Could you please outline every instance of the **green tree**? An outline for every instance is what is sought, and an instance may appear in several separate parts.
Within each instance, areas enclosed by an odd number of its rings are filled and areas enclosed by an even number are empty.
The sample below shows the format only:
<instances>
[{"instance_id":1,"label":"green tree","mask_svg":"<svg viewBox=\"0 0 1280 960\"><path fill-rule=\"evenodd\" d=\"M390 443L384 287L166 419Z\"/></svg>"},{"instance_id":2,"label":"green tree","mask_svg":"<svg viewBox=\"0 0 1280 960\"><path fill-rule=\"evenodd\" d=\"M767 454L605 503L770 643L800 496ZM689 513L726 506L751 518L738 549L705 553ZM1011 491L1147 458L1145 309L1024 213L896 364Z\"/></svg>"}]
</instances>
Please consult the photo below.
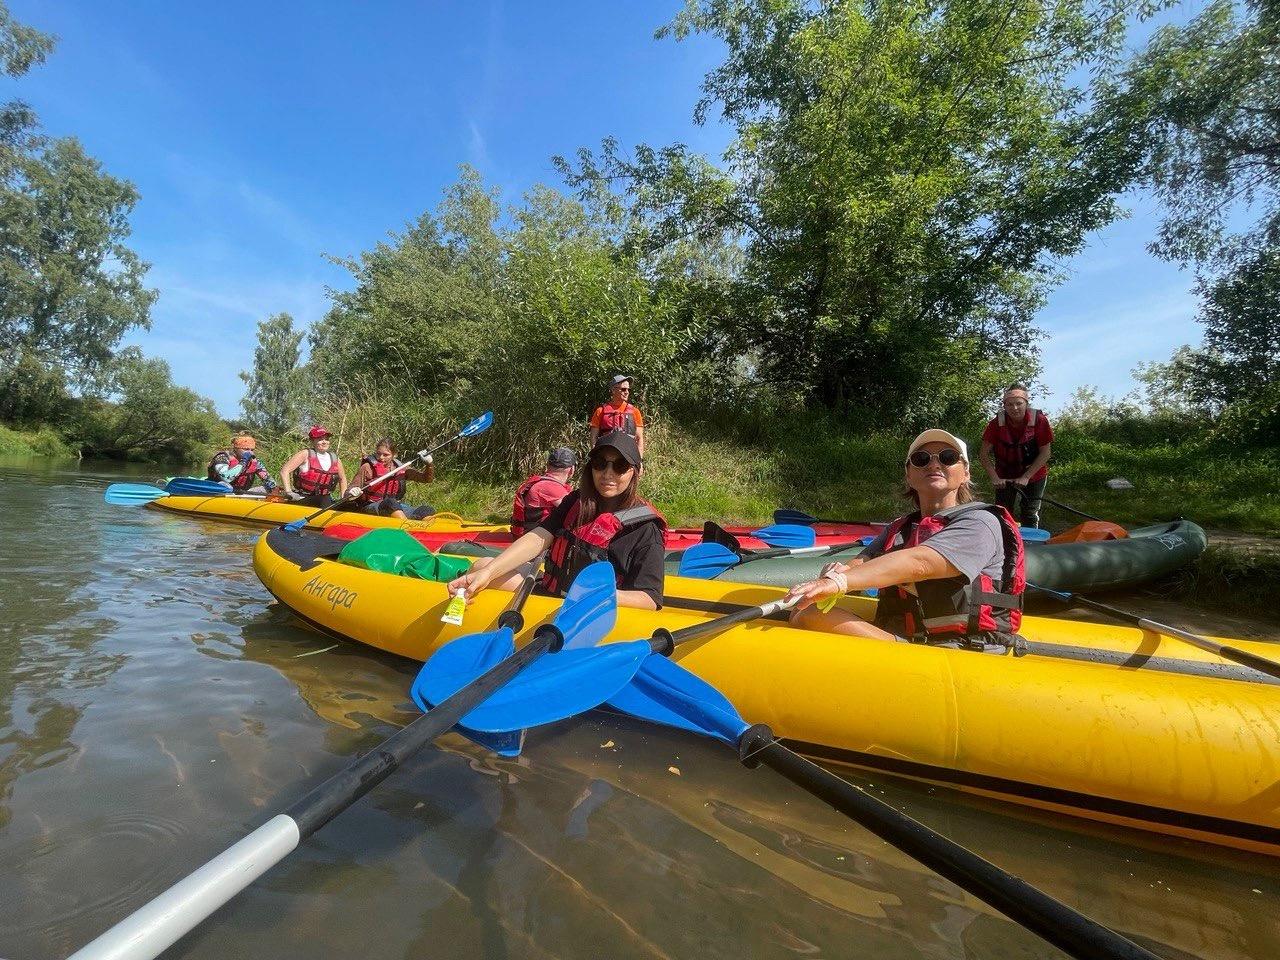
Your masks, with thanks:
<instances>
[{"instance_id":1,"label":"green tree","mask_svg":"<svg viewBox=\"0 0 1280 960\"><path fill-rule=\"evenodd\" d=\"M72 138L50 138L41 134L34 115L25 104L15 100L0 107L0 373L37 364L59 369L71 385L86 386L101 374L125 331L149 325L149 310L157 295L142 285L147 266L124 244L130 233L128 217L138 197L132 183L109 176ZM0 2L0 70L14 77L43 60L53 45L53 38L15 22Z\"/></svg>"},{"instance_id":2,"label":"green tree","mask_svg":"<svg viewBox=\"0 0 1280 960\"><path fill-rule=\"evenodd\" d=\"M1033 372L1036 354L1032 316L1057 276L1056 263L1079 251L1087 234L1118 216L1113 196L1128 183L1138 159L1128 129L1092 112L1080 75L1118 52L1128 5L1119 0L995 5L981 0L807 3L802 0L692 0L662 35L708 34L726 43L726 60L707 76L696 120L717 110L736 130L723 171L679 145L658 150L641 146L631 158L608 140L599 155L580 150L576 165L559 162L570 183L590 193L619 188L647 228L637 236L650 248L697 236L740 244L746 257L736 279L736 309L720 334L757 358L759 374L776 384L793 386L830 407L910 420L973 416L996 384L1014 372Z\"/></svg>"},{"instance_id":3,"label":"green tree","mask_svg":"<svg viewBox=\"0 0 1280 960\"><path fill-rule=\"evenodd\" d=\"M247 386L241 405L246 426L275 438L298 425L298 369L303 331L294 331L292 315L281 312L259 323L252 371L239 373L240 378Z\"/></svg>"},{"instance_id":4,"label":"green tree","mask_svg":"<svg viewBox=\"0 0 1280 960\"><path fill-rule=\"evenodd\" d=\"M198 459L225 439L226 426L216 412L212 401L173 383L168 365L163 359L146 359L136 347L124 349L112 363L107 399L91 398L84 401L79 422L76 426L77 443L89 454L115 458L134 456L146 459L188 462Z\"/></svg>"},{"instance_id":5,"label":"green tree","mask_svg":"<svg viewBox=\"0 0 1280 960\"><path fill-rule=\"evenodd\" d=\"M1164 404L1215 414L1238 402L1248 404L1280 379L1280 194L1280 10L1272 0L1215 0L1187 24L1162 26L1115 80L1105 85L1099 98L1119 123L1132 124L1146 148L1145 173L1166 213L1151 249L1160 256L1195 268L1205 335L1200 349L1181 349L1168 363L1151 365L1145 372ZM1255 416L1243 411L1232 418L1247 422Z\"/></svg>"},{"instance_id":6,"label":"green tree","mask_svg":"<svg viewBox=\"0 0 1280 960\"><path fill-rule=\"evenodd\" d=\"M507 210L472 170L465 169L436 212L423 215L408 231L345 263L356 281L353 290L333 294L334 307L312 328L307 380L323 393L309 404L315 414L336 423L348 412L365 441L388 432L409 446L427 442L451 423L461 424L486 407L495 411L497 425L467 450L485 450L490 464L532 466L551 444L582 439L591 407L601 399L609 375L623 369L636 376L649 404L659 402L680 388L680 373L673 365L693 336L697 317L677 317L670 289L684 281L672 267L663 276L619 241L625 230L612 212L539 186ZM377 408L379 423L367 425L362 411Z\"/></svg>"}]
</instances>

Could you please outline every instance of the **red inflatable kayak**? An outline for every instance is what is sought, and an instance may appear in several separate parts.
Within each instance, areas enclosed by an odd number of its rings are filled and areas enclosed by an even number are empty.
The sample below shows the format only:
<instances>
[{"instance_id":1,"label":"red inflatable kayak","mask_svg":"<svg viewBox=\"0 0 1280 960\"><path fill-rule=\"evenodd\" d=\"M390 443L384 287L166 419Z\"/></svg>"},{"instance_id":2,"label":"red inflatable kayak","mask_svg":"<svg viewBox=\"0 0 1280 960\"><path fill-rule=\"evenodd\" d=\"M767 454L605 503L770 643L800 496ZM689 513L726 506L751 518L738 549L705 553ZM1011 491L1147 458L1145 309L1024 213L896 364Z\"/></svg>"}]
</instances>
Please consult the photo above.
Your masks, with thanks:
<instances>
[{"instance_id":1,"label":"red inflatable kayak","mask_svg":"<svg viewBox=\"0 0 1280 960\"><path fill-rule=\"evenodd\" d=\"M437 551L446 543L461 540L468 540L477 544L501 549L510 544L514 538L509 532L451 530L437 532L427 531L409 531L411 535L430 550ZM823 523L812 526L816 539L814 545L826 546L859 541L864 537L877 535L883 526L875 524L837 524ZM704 532L701 528L671 528L666 532L665 543L667 550L681 550L704 541ZM764 530L771 529L734 526L723 529L739 540L742 548L757 550L779 545L753 536L757 529ZM326 535L345 540L353 540L371 529L356 521L350 523L330 524L325 529Z\"/></svg>"}]
</instances>

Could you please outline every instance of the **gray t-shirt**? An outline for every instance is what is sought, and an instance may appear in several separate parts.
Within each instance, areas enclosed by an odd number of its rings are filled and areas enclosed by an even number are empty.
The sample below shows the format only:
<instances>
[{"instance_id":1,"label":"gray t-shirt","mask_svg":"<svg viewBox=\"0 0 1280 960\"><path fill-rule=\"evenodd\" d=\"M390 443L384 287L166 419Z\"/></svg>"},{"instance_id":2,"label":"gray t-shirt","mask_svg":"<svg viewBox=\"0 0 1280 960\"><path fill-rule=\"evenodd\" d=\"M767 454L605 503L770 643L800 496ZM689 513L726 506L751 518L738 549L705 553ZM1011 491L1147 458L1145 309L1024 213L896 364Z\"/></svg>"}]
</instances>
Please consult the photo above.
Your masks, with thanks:
<instances>
[{"instance_id":1,"label":"gray t-shirt","mask_svg":"<svg viewBox=\"0 0 1280 960\"><path fill-rule=\"evenodd\" d=\"M960 571L970 583L984 572L998 585L1002 574L1004 551L999 519L991 511L974 509L964 513L949 522L944 528L927 539L922 545L933 549ZM883 546L878 540L873 549Z\"/></svg>"}]
</instances>

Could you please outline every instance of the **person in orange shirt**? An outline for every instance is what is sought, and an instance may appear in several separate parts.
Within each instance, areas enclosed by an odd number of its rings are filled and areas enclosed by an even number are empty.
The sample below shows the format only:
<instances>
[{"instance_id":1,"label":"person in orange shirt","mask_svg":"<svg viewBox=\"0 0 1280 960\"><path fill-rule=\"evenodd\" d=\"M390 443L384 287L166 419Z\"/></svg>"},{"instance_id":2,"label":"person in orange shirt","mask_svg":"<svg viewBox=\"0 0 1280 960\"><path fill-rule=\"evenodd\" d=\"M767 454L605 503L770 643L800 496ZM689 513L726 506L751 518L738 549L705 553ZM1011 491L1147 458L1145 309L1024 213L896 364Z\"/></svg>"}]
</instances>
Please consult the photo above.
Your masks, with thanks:
<instances>
[{"instance_id":1,"label":"person in orange shirt","mask_svg":"<svg viewBox=\"0 0 1280 960\"><path fill-rule=\"evenodd\" d=\"M630 377L625 375L616 375L610 383L610 398L608 402L597 407L590 418L590 441L593 447L599 436L618 430L625 432L635 440L641 457L645 455L644 421L641 411L629 402L632 386Z\"/></svg>"}]
</instances>

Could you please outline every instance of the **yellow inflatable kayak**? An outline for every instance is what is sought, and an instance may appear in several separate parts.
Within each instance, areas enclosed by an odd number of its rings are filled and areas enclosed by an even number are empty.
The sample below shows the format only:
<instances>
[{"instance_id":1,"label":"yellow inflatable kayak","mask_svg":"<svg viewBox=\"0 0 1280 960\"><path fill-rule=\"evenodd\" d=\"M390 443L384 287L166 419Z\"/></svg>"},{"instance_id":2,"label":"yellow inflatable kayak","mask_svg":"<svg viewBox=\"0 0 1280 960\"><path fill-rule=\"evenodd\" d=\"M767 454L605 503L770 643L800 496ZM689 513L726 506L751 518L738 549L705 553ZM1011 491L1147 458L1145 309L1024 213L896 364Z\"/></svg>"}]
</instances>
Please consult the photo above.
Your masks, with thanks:
<instances>
[{"instance_id":1,"label":"yellow inflatable kayak","mask_svg":"<svg viewBox=\"0 0 1280 960\"><path fill-rule=\"evenodd\" d=\"M289 502L232 496L186 496L168 495L150 502L146 506L158 510L215 520L236 522L260 526L279 526L315 513L317 508ZM413 532L430 532L436 534L453 534L448 539L456 539L461 535L476 532L509 533L509 526L467 521L455 514L442 513L420 520L402 520L368 514L342 511L327 511L308 524L313 529L321 529L331 525L356 524L368 528L400 528Z\"/></svg>"},{"instance_id":2,"label":"yellow inflatable kayak","mask_svg":"<svg viewBox=\"0 0 1280 960\"><path fill-rule=\"evenodd\" d=\"M817 759L901 775L1039 808L1270 854L1280 854L1280 682L1175 640L1135 629L1031 617L1022 626L1031 652L1019 657L849 638L794 629L779 620L756 621L678 648L679 662L724 692L748 721L767 723L794 747ZM323 632L420 661L454 637L491 628L511 595L492 589L476 597L461 628L439 622L448 598L443 584L380 573L335 562L343 543L317 534L271 530L258 540L254 555L254 570L273 595L303 620ZM782 595L781 588L667 577L668 605L660 612L620 609L611 641L647 637L659 626L674 629ZM534 595L525 609L529 629L554 613L559 601ZM1234 640L1232 645L1272 657L1268 644ZM847 597L843 602L866 614L874 601Z\"/></svg>"}]
</instances>

